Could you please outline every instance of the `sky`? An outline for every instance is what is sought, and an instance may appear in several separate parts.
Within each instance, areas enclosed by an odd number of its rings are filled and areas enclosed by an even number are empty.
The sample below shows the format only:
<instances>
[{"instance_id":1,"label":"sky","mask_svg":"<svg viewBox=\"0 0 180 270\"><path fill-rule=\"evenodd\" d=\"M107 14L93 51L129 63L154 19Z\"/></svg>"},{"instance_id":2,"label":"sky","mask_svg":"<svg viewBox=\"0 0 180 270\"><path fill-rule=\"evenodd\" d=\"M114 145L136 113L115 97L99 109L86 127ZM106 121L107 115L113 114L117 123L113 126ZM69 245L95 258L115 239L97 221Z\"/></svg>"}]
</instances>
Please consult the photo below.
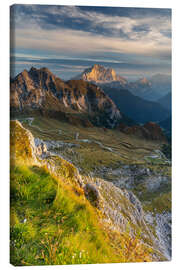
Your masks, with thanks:
<instances>
[{"instance_id":1,"label":"sky","mask_svg":"<svg viewBox=\"0 0 180 270\"><path fill-rule=\"evenodd\" d=\"M112 67L120 75L131 81L145 76L147 78L157 73L166 74L171 75L171 9L105 7L71 6L35 5L12 5L11 10L11 76L15 76L25 69L29 70L33 66L37 68L46 67L62 79L67 80L77 75L87 68L95 64L100 64L106 67Z\"/></svg>"}]
</instances>

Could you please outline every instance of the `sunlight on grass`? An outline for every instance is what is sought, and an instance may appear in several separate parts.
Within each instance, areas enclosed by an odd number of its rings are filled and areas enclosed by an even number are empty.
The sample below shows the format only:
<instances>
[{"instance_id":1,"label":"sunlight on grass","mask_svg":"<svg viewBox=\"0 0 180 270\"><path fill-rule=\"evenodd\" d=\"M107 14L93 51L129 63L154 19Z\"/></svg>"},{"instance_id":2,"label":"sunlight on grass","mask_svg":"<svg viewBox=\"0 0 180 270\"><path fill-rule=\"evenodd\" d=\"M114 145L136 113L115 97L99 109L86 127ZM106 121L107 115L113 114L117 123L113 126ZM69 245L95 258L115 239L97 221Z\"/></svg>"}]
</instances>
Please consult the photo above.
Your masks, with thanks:
<instances>
[{"instance_id":1,"label":"sunlight on grass","mask_svg":"<svg viewBox=\"0 0 180 270\"><path fill-rule=\"evenodd\" d=\"M100 223L98 211L87 201L82 193L77 194L72 186L66 186L61 180L53 179L45 169L36 166L26 167L28 166L11 167L11 170L11 243L11 263L14 265L43 265L66 264L104 263L111 262L146 261L151 261L151 250L143 245L138 239L133 239L126 235L122 235L118 233L113 234Z\"/></svg>"}]
</instances>

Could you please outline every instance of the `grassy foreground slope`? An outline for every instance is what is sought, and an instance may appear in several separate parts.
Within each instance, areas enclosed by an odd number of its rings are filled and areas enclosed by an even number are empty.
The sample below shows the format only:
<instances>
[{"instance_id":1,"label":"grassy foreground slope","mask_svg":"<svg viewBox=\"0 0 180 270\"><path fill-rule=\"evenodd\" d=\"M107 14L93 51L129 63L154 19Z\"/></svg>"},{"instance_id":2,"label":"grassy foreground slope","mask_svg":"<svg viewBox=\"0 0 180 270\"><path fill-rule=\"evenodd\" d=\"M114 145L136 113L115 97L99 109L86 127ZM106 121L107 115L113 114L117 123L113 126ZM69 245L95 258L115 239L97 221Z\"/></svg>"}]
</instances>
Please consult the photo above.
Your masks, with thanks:
<instances>
[{"instance_id":1,"label":"grassy foreground slope","mask_svg":"<svg viewBox=\"0 0 180 270\"><path fill-rule=\"evenodd\" d=\"M130 239L127 234L121 235L117 233L112 233L106 229L100 224L98 214L89 203L85 201L82 194L76 195L72 189L64 186L62 182L58 182L47 173L44 169L37 167L29 167L16 167L11 174L11 263L15 265L33 265L56 264L104 263L111 262L144 261L149 261L150 257L149 250L142 245L139 246L139 239ZM114 237L116 242L111 241Z\"/></svg>"},{"instance_id":2,"label":"grassy foreground slope","mask_svg":"<svg viewBox=\"0 0 180 270\"><path fill-rule=\"evenodd\" d=\"M152 250L141 242L138 235L135 237L130 237L128 230L124 233L120 233L116 231L112 231L101 222L102 213L95 207L93 207L84 195L84 191L73 183L66 184L64 177L56 177L49 172L46 166L41 166L41 161L34 159L30 137L27 131L19 126L16 121L11 121L11 169L10 192L11 197L10 236L10 251L11 256L10 260L13 265L40 265L102 263L150 261L153 260L152 254Z\"/></svg>"}]
</instances>

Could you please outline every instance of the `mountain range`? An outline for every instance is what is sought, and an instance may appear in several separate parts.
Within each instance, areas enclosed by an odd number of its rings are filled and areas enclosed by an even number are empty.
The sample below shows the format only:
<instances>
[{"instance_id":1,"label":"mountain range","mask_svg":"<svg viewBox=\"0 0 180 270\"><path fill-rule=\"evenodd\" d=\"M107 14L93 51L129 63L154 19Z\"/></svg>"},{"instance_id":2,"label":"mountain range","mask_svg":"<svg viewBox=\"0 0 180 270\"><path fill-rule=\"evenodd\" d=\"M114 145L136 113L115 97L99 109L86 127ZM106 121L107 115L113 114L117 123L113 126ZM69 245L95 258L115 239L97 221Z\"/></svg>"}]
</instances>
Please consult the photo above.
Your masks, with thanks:
<instances>
[{"instance_id":1,"label":"mountain range","mask_svg":"<svg viewBox=\"0 0 180 270\"><path fill-rule=\"evenodd\" d=\"M10 88L11 90L10 101L11 111L12 115L17 114L39 114L67 121L75 125L92 126L99 126L107 128L117 128L126 133L128 128L131 126L135 128L128 129L128 133L133 133L142 136L150 138L147 127L139 128L138 123L144 123L152 121L157 122L167 119L170 115L169 111L158 103L145 100L132 94L129 90L125 89L125 85L128 86L127 81L122 79L115 74L112 69L107 69L103 68L99 65L94 65L94 69L99 71L97 72L90 70L91 77L86 70L86 77L80 75L79 79L75 78L65 82L46 68L35 69L33 66L29 71L25 70L12 79ZM112 88L111 83L117 83L123 85L123 88ZM159 136L154 136L158 139L163 138L159 132ZM147 84L145 78L141 83ZM94 82L95 78L99 80ZM93 82L89 79L94 79Z\"/></svg>"},{"instance_id":2,"label":"mountain range","mask_svg":"<svg viewBox=\"0 0 180 270\"><path fill-rule=\"evenodd\" d=\"M139 123L144 123L148 121L155 121L155 122L163 120L169 116L169 111L157 102L156 102L145 100L140 97L133 95L129 90L125 89L109 88L110 87L104 85L103 88L104 92L114 101L118 108L120 108L123 113L128 117Z\"/></svg>"},{"instance_id":3,"label":"mountain range","mask_svg":"<svg viewBox=\"0 0 180 270\"><path fill-rule=\"evenodd\" d=\"M131 92L131 93L144 99L152 101L156 101L171 92L171 76L167 75L157 74L148 79L146 78L144 78L140 79L134 82L129 83L128 88Z\"/></svg>"},{"instance_id":4,"label":"mountain range","mask_svg":"<svg viewBox=\"0 0 180 270\"><path fill-rule=\"evenodd\" d=\"M100 87L107 86L109 87L107 88L127 89L134 95L150 101L157 101L164 96L170 92L171 92L171 76L162 74L157 74L148 79L144 77L133 82L127 82L129 81L125 78L121 76L116 74L115 70L111 68L106 68L103 66L96 64L91 67L87 69L86 69L79 75L74 78L76 79L80 79L102 85Z\"/></svg>"},{"instance_id":5,"label":"mountain range","mask_svg":"<svg viewBox=\"0 0 180 270\"><path fill-rule=\"evenodd\" d=\"M122 118L121 114L112 100L96 85L82 80L72 80L65 82L57 77L46 68L37 69L32 67L29 71L25 70L13 79L11 79L11 97L10 103L12 112L21 112L37 111L43 113L57 115L73 114L73 117L85 117L90 120L93 124L113 128Z\"/></svg>"}]
</instances>

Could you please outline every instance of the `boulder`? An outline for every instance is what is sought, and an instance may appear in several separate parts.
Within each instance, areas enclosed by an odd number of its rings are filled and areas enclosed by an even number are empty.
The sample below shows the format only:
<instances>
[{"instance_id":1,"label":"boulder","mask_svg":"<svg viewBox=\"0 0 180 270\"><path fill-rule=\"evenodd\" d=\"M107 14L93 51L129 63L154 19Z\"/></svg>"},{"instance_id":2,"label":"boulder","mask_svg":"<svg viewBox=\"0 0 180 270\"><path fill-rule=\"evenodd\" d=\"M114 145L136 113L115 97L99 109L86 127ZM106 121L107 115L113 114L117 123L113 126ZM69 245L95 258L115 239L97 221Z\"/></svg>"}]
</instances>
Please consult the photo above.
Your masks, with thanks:
<instances>
[{"instance_id":1,"label":"boulder","mask_svg":"<svg viewBox=\"0 0 180 270\"><path fill-rule=\"evenodd\" d=\"M99 208L100 202L100 194L96 186L92 184L87 183L84 187L84 191L86 198L90 201L92 205L98 208Z\"/></svg>"}]
</instances>

